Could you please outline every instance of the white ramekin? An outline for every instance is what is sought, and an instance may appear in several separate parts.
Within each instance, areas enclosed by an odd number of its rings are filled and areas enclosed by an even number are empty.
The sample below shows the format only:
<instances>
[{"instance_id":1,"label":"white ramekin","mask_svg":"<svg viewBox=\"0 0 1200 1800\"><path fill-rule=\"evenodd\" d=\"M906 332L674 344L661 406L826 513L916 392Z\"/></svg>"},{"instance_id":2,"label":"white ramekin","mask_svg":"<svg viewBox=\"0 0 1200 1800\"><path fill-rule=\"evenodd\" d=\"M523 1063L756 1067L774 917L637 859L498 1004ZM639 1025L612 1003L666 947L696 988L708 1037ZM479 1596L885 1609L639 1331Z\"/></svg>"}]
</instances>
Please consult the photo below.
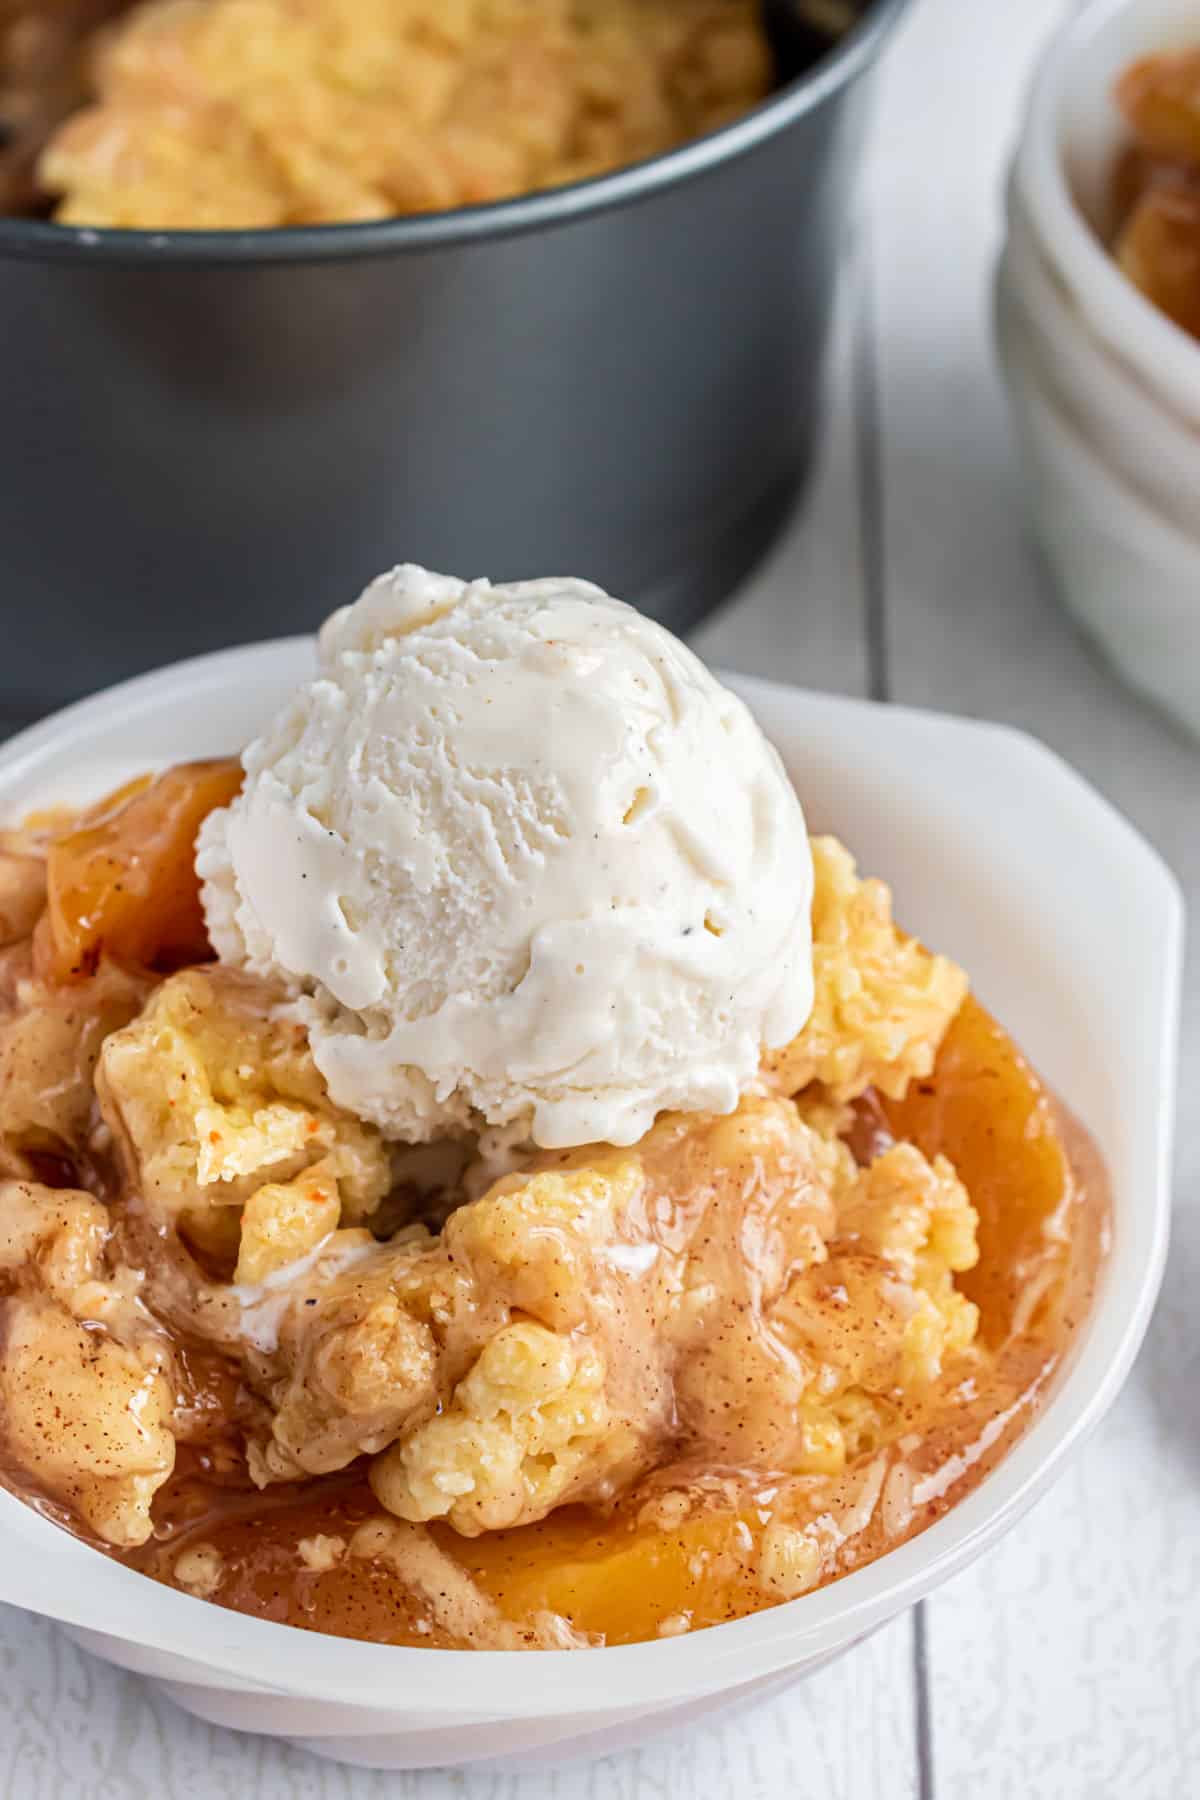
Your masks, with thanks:
<instances>
[{"instance_id":1,"label":"white ramekin","mask_svg":"<svg viewBox=\"0 0 1200 1800\"><path fill-rule=\"evenodd\" d=\"M1148 506L1190 537L1200 531L1200 426L1165 408L1151 390L1091 332L1084 314L1040 248L1020 194L1010 189L1008 234L997 274L998 295L1009 333L1008 354L1085 439L1094 457Z\"/></svg>"},{"instance_id":2,"label":"white ramekin","mask_svg":"<svg viewBox=\"0 0 1200 1800\"><path fill-rule=\"evenodd\" d=\"M146 1580L80 1544L7 1495L0 1493L0 1599L61 1622L79 1642L115 1663L158 1679L183 1707L219 1724L288 1737L332 1758L385 1768L537 1760L614 1750L751 1692L764 1692L838 1654L982 1552L1041 1494L1117 1395L1145 1330L1166 1252L1182 909L1174 880L1142 839L1072 771L1036 742L1006 729L816 695L744 679L737 684L782 752L815 828L836 828L866 863L892 880L903 920L968 965L982 999L999 1013L1098 1139L1112 1175L1115 1225L1112 1254L1093 1313L1043 1413L996 1471L925 1534L834 1586L782 1607L695 1636L595 1652L523 1654L391 1649L322 1637L239 1616ZM86 799L129 770L239 747L312 665L311 643L292 639L180 664L72 708L0 750L0 817L12 819L50 798Z\"/></svg>"},{"instance_id":3,"label":"white ramekin","mask_svg":"<svg viewBox=\"0 0 1200 1800\"><path fill-rule=\"evenodd\" d=\"M1014 183L1028 211L1037 240L1099 338L1154 391L1165 406L1200 424L1200 353L1193 339L1153 306L1124 276L1103 242L1111 223L1110 183L1115 157L1127 134L1113 97L1114 84L1128 63L1152 51L1200 42L1200 14L1194 0L1089 0L1053 38L1038 68L1014 165Z\"/></svg>"},{"instance_id":4,"label":"white ramekin","mask_svg":"<svg viewBox=\"0 0 1200 1800\"><path fill-rule=\"evenodd\" d=\"M1092 0L1052 39L1035 79L1009 182L1006 237L997 275L997 335L1027 474L1035 525L1066 604L1123 674L1189 728L1200 733L1200 346L1157 310L1125 277L1105 246L1112 167L1125 133L1112 94L1120 71L1139 54L1185 42L1200 43L1200 11L1193 0Z\"/></svg>"},{"instance_id":5,"label":"white ramekin","mask_svg":"<svg viewBox=\"0 0 1200 1800\"><path fill-rule=\"evenodd\" d=\"M1001 282L997 296L996 329L998 351L1006 379L1026 491L1037 535L1055 573L1062 599L1079 624L1135 687L1193 729L1200 730L1200 542L1148 501L1141 486L1128 481L1097 451L1095 439L1055 400L1053 380L1043 377L1038 353L1017 304Z\"/></svg>"}]
</instances>

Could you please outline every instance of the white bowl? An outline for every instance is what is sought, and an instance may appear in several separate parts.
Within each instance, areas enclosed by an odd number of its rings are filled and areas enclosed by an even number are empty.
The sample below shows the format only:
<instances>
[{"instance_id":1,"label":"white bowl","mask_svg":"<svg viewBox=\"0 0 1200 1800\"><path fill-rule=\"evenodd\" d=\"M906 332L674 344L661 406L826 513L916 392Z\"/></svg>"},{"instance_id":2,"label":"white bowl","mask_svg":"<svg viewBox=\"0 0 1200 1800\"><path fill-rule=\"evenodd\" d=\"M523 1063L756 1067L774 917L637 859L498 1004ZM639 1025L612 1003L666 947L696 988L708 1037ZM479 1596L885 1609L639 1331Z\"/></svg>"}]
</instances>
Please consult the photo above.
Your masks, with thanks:
<instances>
[{"instance_id":1,"label":"white bowl","mask_svg":"<svg viewBox=\"0 0 1200 1800\"><path fill-rule=\"evenodd\" d=\"M804 693L763 682L735 682L781 750L815 826L837 828L866 863L893 881L902 918L968 966L983 1000L994 1008L1097 1137L1112 1175L1115 1229L1112 1253L1090 1321L1043 1412L1000 1466L931 1529L870 1566L807 1598L690 1637L592 1652L522 1654L394 1649L323 1637L244 1617L151 1582L79 1543L6 1494L0 1494L0 1599L62 1622L79 1642L115 1663L158 1679L183 1707L219 1724L284 1736L338 1759L391 1769L610 1751L732 1699L777 1685L841 1652L982 1552L1041 1494L1115 1398L1143 1336L1158 1285L1166 1246L1182 909L1174 880L1147 844L1073 772L1035 741L1006 729ZM0 750L0 817L11 819L52 797L88 798L127 770L240 746L312 665L311 643L288 640L188 662L124 685L39 725Z\"/></svg>"},{"instance_id":2,"label":"white bowl","mask_svg":"<svg viewBox=\"0 0 1200 1800\"><path fill-rule=\"evenodd\" d=\"M1200 734L1200 541L1155 507L1098 450L1095 439L1063 405L1002 265L996 296L997 344L1021 455L1023 477L1036 531L1067 609L1128 681L1195 733Z\"/></svg>"},{"instance_id":3,"label":"white bowl","mask_svg":"<svg viewBox=\"0 0 1200 1800\"><path fill-rule=\"evenodd\" d=\"M1104 240L1112 224L1110 182L1116 153L1128 135L1113 98L1113 85L1128 63L1151 51L1200 43L1200 13L1195 0L1091 0L1056 34L1044 56L1033 87L1014 167L1014 181L1043 253L1053 265L1096 334L1158 398L1161 404L1193 423L1200 423L1200 346L1166 317L1126 278L1108 252Z\"/></svg>"},{"instance_id":4,"label":"white bowl","mask_svg":"<svg viewBox=\"0 0 1200 1800\"><path fill-rule=\"evenodd\" d=\"M1200 561L1200 423L1193 425L1171 410L1094 334L1086 316L1038 242L1016 183L1010 184L1007 236L996 280L1016 335L1006 349L1085 438L1096 460L1106 463L1121 481L1183 532L1196 538L1196 557Z\"/></svg>"},{"instance_id":5,"label":"white bowl","mask_svg":"<svg viewBox=\"0 0 1200 1800\"><path fill-rule=\"evenodd\" d=\"M1200 732L1200 345L1157 310L1124 275L1106 248L1112 174L1118 150L1128 135L1113 98L1114 83L1128 63L1145 52L1200 41L1198 0L1091 0L1053 38L1036 75L1009 182L1006 240L997 275L997 320L1001 360L1011 396L1035 524L1066 605L1127 678L1195 734Z\"/></svg>"}]
</instances>

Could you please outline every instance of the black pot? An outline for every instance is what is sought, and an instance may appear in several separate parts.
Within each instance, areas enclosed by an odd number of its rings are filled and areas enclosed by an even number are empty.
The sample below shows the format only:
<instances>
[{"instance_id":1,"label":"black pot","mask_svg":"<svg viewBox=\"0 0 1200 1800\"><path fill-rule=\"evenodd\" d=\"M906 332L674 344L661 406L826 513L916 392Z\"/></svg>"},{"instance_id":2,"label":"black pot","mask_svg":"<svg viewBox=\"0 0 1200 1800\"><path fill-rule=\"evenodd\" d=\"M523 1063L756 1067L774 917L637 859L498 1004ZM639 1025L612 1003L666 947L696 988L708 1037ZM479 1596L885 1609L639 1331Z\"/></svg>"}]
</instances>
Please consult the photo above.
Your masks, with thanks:
<instances>
[{"instance_id":1,"label":"black pot","mask_svg":"<svg viewBox=\"0 0 1200 1800\"><path fill-rule=\"evenodd\" d=\"M597 180L495 205L371 224L245 233L95 232L23 220L0 220L0 415L7 443L0 489L0 547L6 628L0 706L29 713L179 655L311 627L385 566L408 559L466 576L582 573L682 630L727 591L767 546L795 498L818 428L820 367L864 119L865 74L904 0L871 0L858 27L743 120L675 152Z\"/></svg>"}]
</instances>

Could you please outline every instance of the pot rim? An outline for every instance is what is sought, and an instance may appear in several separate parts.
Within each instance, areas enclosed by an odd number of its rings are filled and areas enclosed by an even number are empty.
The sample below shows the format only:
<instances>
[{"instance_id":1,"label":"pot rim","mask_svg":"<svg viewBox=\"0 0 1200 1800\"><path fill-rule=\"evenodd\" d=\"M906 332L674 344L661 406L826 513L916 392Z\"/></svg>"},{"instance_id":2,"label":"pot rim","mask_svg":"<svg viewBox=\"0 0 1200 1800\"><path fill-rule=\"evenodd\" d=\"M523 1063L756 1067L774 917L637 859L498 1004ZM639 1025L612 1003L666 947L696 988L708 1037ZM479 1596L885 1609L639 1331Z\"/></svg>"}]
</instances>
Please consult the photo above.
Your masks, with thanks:
<instances>
[{"instance_id":1,"label":"pot rim","mask_svg":"<svg viewBox=\"0 0 1200 1800\"><path fill-rule=\"evenodd\" d=\"M148 266L227 265L334 262L476 244L572 223L677 186L747 152L788 128L864 72L909 0L869 0L864 16L810 68L735 121L660 155L626 165L608 174L498 202L356 223L244 230L160 231L65 226L42 220L0 217L0 259Z\"/></svg>"}]
</instances>

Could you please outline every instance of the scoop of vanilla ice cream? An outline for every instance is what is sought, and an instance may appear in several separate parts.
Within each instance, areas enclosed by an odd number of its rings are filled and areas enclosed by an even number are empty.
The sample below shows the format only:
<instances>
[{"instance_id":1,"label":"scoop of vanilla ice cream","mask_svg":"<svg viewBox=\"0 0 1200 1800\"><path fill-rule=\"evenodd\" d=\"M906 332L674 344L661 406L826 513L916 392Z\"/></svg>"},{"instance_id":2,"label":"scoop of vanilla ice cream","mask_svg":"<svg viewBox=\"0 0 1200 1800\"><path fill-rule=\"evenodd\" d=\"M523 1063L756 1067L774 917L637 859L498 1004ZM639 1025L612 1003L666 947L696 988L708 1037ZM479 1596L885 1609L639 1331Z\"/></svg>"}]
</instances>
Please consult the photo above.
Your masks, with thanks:
<instances>
[{"instance_id":1,"label":"scoop of vanilla ice cream","mask_svg":"<svg viewBox=\"0 0 1200 1800\"><path fill-rule=\"evenodd\" d=\"M541 1146L636 1142L662 1109L731 1111L765 1049L786 1044L803 1026L812 1004L811 930L812 864L802 809L777 757L742 704L668 631L584 581L463 582L406 565L381 577L321 630L318 672L246 752L243 793L204 824L197 859L210 935L221 960L290 982L309 1025L314 1056L336 1102L396 1138L415 1143L466 1127L523 1125Z\"/></svg>"}]
</instances>

